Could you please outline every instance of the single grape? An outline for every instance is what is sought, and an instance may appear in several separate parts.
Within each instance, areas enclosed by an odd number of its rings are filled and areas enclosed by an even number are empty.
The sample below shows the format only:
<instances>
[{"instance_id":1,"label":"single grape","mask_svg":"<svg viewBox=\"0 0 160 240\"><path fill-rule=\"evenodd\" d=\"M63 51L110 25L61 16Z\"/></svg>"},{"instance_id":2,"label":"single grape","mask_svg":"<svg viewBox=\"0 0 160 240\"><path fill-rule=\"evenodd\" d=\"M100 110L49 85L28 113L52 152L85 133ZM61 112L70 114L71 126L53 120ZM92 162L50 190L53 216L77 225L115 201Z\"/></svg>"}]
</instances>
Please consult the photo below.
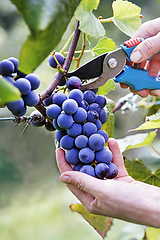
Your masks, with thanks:
<instances>
[{"instance_id":1,"label":"single grape","mask_svg":"<svg viewBox=\"0 0 160 240\"><path fill-rule=\"evenodd\" d=\"M54 128L60 131L64 131L64 129L59 126L57 122L57 119L53 119L53 124Z\"/></svg>"},{"instance_id":2,"label":"single grape","mask_svg":"<svg viewBox=\"0 0 160 240\"><path fill-rule=\"evenodd\" d=\"M17 72L18 70L19 60L18 59L14 57L11 57L7 59L12 62L14 66L15 70L14 68L14 72Z\"/></svg>"},{"instance_id":3,"label":"single grape","mask_svg":"<svg viewBox=\"0 0 160 240\"><path fill-rule=\"evenodd\" d=\"M101 108L104 108L105 107L107 102L105 97L102 95L97 95L95 101L95 102L99 104Z\"/></svg>"},{"instance_id":4,"label":"single grape","mask_svg":"<svg viewBox=\"0 0 160 240\"><path fill-rule=\"evenodd\" d=\"M27 113L27 108L25 105L22 109L15 112L13 111L11 111L13 115L17 116L15 117L20 117L24 115L25 115L26 111Z\"/></svg>"},{"instance_id":5,"label":"single grape","mask_svg":"<svg viewBox=\"0 0 160 240\"><path fill-rule=\"evenodd\" d=\"M55 134L55 138L59 143L61 139L61 138L67 134L67 133L64 129L64 131L57 130Z\"/></svg>"},{"instance_id":6,"label":"single grape","mask_svg":"<svg viewBox=\"0 0 160 240\"><path fill-rule=\"evenodd\" d=\"M83 135L80 135L76 137L75 140L75 144L77 148L82 149L82 148L87 147L88 141L88 140L87 136Z\"/></svg>"},{"instance_id":7,"label":"single grape","mask_svg":"<svg viewBox=\"0 0 160 240\"><path fill-rule=\"evenodd\" d=\"M27 106L32 106L30 107L35 106L37 105L39 101L39 97L38 93L33 90L31 90L28 94L23 97L24 101Z\"/></svg>"},{"instance_id":8,"label":"single grape","mask_svg":"<svg viewBox=\"0 0 160 240\"><path fill-rule=\"evenodd\" d=\"M71 90L68 96L69 99L73 99L79 104L83 99L83 92L81 90L77 89L73 89L72 92Z\"/></svg>"},{"instance_id":9,"label":"single grape","mask_svg":"<svg viewBox=\"0 0 160 240\"><path fill-rule=\"evenodd\" d=\"M46 114L49 118L54 119L58 117L61 112L61 108L56 104L53 104L49 105L46 109Z\"/></svg>"},{"instance_id":10,"label":"single grape","mask_svg":"<svg viewBox=\"0 0 160 240\"><path fill-rule=\"evenodd\" d=\"M40 81L41 83L39 76L37 74L31 73L25 76L25 78L30 82L31 86L31 90L35 90L36 89L40 86Z\"/></svg>"},{"instance_id":11,"label":"single grape","mask_svg":"<svg viewBox=\"0 0 160 240\"><path fill-rule=\"evenodd\" d=\"M105 108L102 108L100 114L99 113L99 118L103 125L107 120L107 114L105 110L103 109Z\"/></svg>"},{"instance_id":12,"label":"single grape","mask_svg":"<svg viewBox=\"0 0 160 240\"><path fill-rule=\"evenodd\" d=\"M19 100L15 101L14 101L7 103L7 108L12 112L16 112L14 113L21 111L24 107L25 106L24 101L21 97Z\"/></svg>"},{"instance_id":13,"label":"single grape","mask_svg":"<svg viewBox=\"0 0 160 240\"><path fill-rule=\"evenodd\" d=\"M94 160L95 156L95 154L93 150L88 147L86 147L82 149L79 151L79 158L81 162L86 163L90 163Z\"/></svg>"},{"instance_id":14,"label":"single grape","mask_svg":"<svg viewBox=\"0 0 160 240\"><path fill-rule=\"evenodd\" d=\"M64 76L63 77L59 84L57 85L61 86L64 86L66 84L66 80ZM57 78L58 72L56 73L55 74L53 78L55 80Z\"/></svg>"},{"instance_id":15,"label":"single grape","mask_svg":"<svg viewBox=\"0 0 160 240\"><path fill-rule=\"evenodd\" d=\"M80 171L80 168L85 165L81 162L80 162L77 164L73 165L73 170L76 171Z\"/></svg>"},{"instance_id":16,"label":"single grape","mask_svg":"<svg viewBox=\"0 0 160 240\"><path fill-rule=\"evenodd\" d=\"M105 147L101 149L101 150L96 152L95 155L96 153L95 157L98 163L102 162L103 163L109 164L112 160L113 155L112 154L112 153L109 149L108 147Z\"/></svg>"},{"instance_id":17,"label":"single grape","mask_svg":"<svg viewBox=\"0 0 160 240\"><path fill-rule=\"evenodd\" d=\"M1 61L0 64L0 74L4 76L9 76L13 73L15 69L14 64L10 61L6 59L5 59Z\"/></svg>"},{"instance_id":18,"label":"single grape","mask_svg":"<svg viewBox=\"0 0 160 240\"><path fill-rule=\"evenodd\" d=\"M85 100L90 104L94 102L95 102L96 96L94 92L90 90L86 90L84 93L84 100Z\"/></svg>"},{"instance_id":19,"label":"single grape","mask_svg":"<svg viewBox=\"0 0 160 240\"><path fill-rule=\"evenodd\" d=\"M93 103L89 105L89 109L87 110L95 110L99 115L101 110L101 109L100 105L96 103Z\"/></svg>"},{"instance_id":20,"label":"single grape","mask_svg":"<svg viewBox=\"0 0 160 240\"><path fill-rule=\"evenodd\" d=\"M97 132L97 127L94 123L90 122L86 122L83 126L82 132L84 132L82 133L88 137Z\"/></svg>"},{"instance_id":21,"label":"single grape","mask_svg":"<svg viewBox=\"0 0 160 240\"><path fill-rule=\"evenodd\" d=\"M103 163L100 163L96 165L95 169L95 173L98 178L102 179L106 177L107 177L107 176L109 173L109 168L107 164Z\"/></svg>"},{"instance_id":22,"label":"single grape","mask_svg":"<svg viewBox=\"0 0 160 240\"><path fill-rule=\"evenodd\" d=\"M105 144L105 140L103 136L100 134L94 133L96 134L92 134L89 138L89 142L88 143L90 148L94 150L99 151L103 148Z\"/></svg>"},{"instance_id":23,"label":"single grape","mask_svg":"<svg viewBox=\"0 0 160 240\"><path fill-rule=\"evenodd\" d=\"M108 165L109 169L109 173L107 177L107 179L111 179L115 178L118 174L118 170L117 166L113 163L109 163Z\"/></svg>"},{"instance_id":24,"label":"single grape","mask_svg":"<svg viewBox=\"0 0 160 240\"><path fill-rule=\"evenodd\" d=\"M13 78L9 76L4 76L5 79L14 85L15 82Z\"/></svg>"},{"instance_id":25,"label":"single grape","mask_svg":"<svg viewBox=\"0 0 160 240\"><path fill-rule=\"evenodd\" d=\"M54 103L60 106L61 107L63 103L67 98L67 97L64 93L60 92L58 92L54 94L52 99L53 103Z\"/></svg>"},{"instance_id":26,"label":"single grape","mask_svg":"<svg viewBox=\"0 0 160 240\"><path fill-rule=\"evenodd\" d=\"M93 177L95 177L95 172L94 168L90 165L85 165L80 168L80 172L85 173Z\"/></svg>"},{"instance_id":27,"label":"single grape","mask_svg":"<svg viewBox=\"0 0 160 240\"><path fill-rule=\"evenodd\" d=\"M36 127L40 127L44 125L45 123L45 119L43 115L37 110L34 111L29 115L34 118L32 119L31 124Z\"/></svg>"},{"instance_id":28,"label":"single grape","mask_svg":"<svg viewBox=\"0 0 160 240\"><path fill-rule=\"evenodd\" d=\"M96 123L96 122L99 118L99 113L98 115L97 111L93 110L89 110L87 113L87 118L88 122L91 122Z\"/></svg>"},{"instance_id":29,"label":"single grape","mask_svg":"<svg viewBox=\"0 0 160 240\"><path fill-rule=\"evenodd\" d=\"M60 143L61 147L67 150L72 149L74 146L74 138L70 137L72 136L65 135L61 138Z\"/></svg>"},{"instance_id":30,"label":"single grape","mask_svg":"<svg viewBox=\"0 0 160 240\"><path fill-rule=\"evenodd\" d=\"M68 78L66 82L66 87L71 91L73 89L80 89L80 88L82 84L81 79L75 76L71 76L73 77Z\"/></svg>"},{"instance_id":31,"label":"single grape","mask_svg":"<svg viewBox=\"0 0 160 240\"><path fill-rule=\"evenodd\" d=\"M96 132L102 135L105 139L105 142L109 141L108 140L108 136L107 132L103 131L105 130L100 129Z\"/></svg>"},{"instance_id":32,"label":"single grape","mask_svg":"<svg viewBox=\"0 0 160 240\"><path fill-rule=\"evenodd\" d=\"M78 157L79 151L78 149L74 148L73 148L69 150L65 153L65 159L67 162L68 163L71 165L74 165L80 163L80 161Z\"/></svg>"},{"instance_id":33,"label":"single grape","mask_svg":"<svg viewBox=\"0 0 160 240\"><path fill-rule=\"evenodd\" d=\"M43 100L43 102L44 106L48 106L52 104L53 103L52 99L55 93L51 93L53 94L49 97Z\"/></svg>"},{"instance_id":34,"label":"single grape","mask_svg":"<svg viewBox=\"0 0 160 240\"><path fill-rule=\"evenodd\" d=\"M49 65L53 68L56 68L58 64L63 65L64 63L65 58L64 57L61 53L57 52L53 53L55 54L49 56L48 61Z\"/></svg>"},{"instance_id":35,"label":"single grape","mask_svg":"<svg viewBox=\"0 0 160 240\"><path fill-rule=\"evenodd\" d=\"M88 111L89 105L87 101L86 100L82 100L79 104L79 107L81 107L85 109L87 111Z\"/></svg>"},{"instance_id":36,"label":"single grape","mask_svg":"<svg viewBox=\"0 0 160 240\"><path fill-rule=\"evenodd\" d=\"M62 105L62 109L63 109L65 113L69 114L73 114L77 111L78 107L78 106L77 102L73 99L68 99L64 101Z\"/></svg>"},{"instance_id":37,"label":"single grape","mask_svg":"<svg viewBox=\"0 0 160 240\"><path fill-rule=\"evenodd\" d=\"M78 107L77 111L75 111L77 112L73 114L73 118L75 122L79 123L83 123L87 118L87 113L85 109L81 107Z\"/></svg>"},{"instance_id":38,"label":"single grape","mask_svg":"<svg viewBox=\"0 0 160 240\"><path fill-rule=\"evenodd\" d=\"M72 126L68 129L67 130L68 135L74 137L76 137L82 133L82 128L81 124L73 122Z\"/></svg>"},{"instance_id":39,"label":"single grape","mask_svg":"<svg viewBox=\"0 0 160 240\"><path fill-rule=\"evenodd\" d=\"M58 115L57 122L60 127L60 128L67 129L71 127L73 123L73 119L71 115L66 114L66 113L62 112L59 116Z\"/></svg>"},{"instance_id":40,"label":"single grape","mask_svg":"<svg viewBox=\"0 0 160 240\"><path fill-rule=\"evenodd\" d=\"M51 132L55 131L56 130L53 125L52 123L47 120L45 122L45 126L46 130L50 131Z\"/></svg>"},{"instance_id":41,"label":"single grape","mask_svg":"<svg viewBox=\"0 0 160 240\"><path fill-rule=\"evenodd\" d=\"M98 119L95 124L96 124L97 128L97 131L101 129L102 125L101 121Z\"/></svg>"},{"instance_id":42,"label":"single grape","mask_svg":"<svg viewBox=\"0 0 160 240\"><path fill-rule=\"evenodd\" d=\"M31 85L29 81L27 79L23 78L19 78L19 79L15 81L14 86L18 88L22 95L27 95L31 90Z\"/></svg>"}]
</instances>

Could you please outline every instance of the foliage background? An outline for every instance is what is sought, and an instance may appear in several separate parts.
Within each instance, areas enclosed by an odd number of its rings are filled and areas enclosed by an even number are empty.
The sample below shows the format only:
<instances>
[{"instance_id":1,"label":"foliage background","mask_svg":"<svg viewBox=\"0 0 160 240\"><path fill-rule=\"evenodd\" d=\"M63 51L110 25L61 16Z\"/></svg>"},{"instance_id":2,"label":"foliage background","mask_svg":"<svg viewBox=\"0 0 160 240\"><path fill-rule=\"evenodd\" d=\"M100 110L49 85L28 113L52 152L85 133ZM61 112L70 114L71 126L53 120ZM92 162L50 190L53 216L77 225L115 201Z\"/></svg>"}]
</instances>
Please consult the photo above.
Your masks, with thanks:
<instances>
[{"instance_id":1,"label":"foliage background","mask_svg":"<svg viewBox=\"0 0 160 240\"><path fill-rule=\"evenodd\" d=\"M22 239L26 240L30 240L34 239L43 240L57 239L62 240L73 239L96 240L100 238L95 231L77 214L70 211L69 205L77 200L67 189L64 185L59 182L59 172L56 165L55 157L54 134L47 131L43 128L39 128L29 127L23 136L21 135L24 125L20 125L15 128L14 123L10 122L0 122L0 236L1 240L18 240ZM6 0L0 2L0 61L11 56L18 57L21 46L29 32L22 17L17 11L14 5L10 1ZM144 122L144 118L147 114L147 110L143 108L134 113L128 111L125 115L118 112L115 113L115 138L123 138L129 129L137 127ZM142 239L145 227L117 220L114 220L114 224L111 231L108 232L106 239L123 240ZM157 0L137 0L132 2L141 7L143 16L142 22L158 17L160 4ZM35 71L40 77L42 81L41 87L37 91L42 92L49 84L52 80L55 72L47 64L47 58ZM110 37L116 42L117 46L129 38L122 33L115 27L113 23L104 24L108 37ZM111 0L102 0L95 14L96 16L111 17L112 15ZM126 156L131 160L140 156L147 162L148 147L144 147L135 151L127 151ZM74 29L75 25L75 19L72 19L65 34L56 49L57 52L61 49ZM115 91L110 92L108 96L116 102L119 98L127 94L129 90L121 90L117 84ZM151 153L154 159L153 166L149 165L150 168L156 168L160 166L155 152ZM0 113L0 117L10 116L8 109L1 109ZM153 145L158 149L159 132ZM89 57L86 53L82 59L82 63L87 61ZM28 114L34 109L30 108Z\"/></svg>"}]
</instances>

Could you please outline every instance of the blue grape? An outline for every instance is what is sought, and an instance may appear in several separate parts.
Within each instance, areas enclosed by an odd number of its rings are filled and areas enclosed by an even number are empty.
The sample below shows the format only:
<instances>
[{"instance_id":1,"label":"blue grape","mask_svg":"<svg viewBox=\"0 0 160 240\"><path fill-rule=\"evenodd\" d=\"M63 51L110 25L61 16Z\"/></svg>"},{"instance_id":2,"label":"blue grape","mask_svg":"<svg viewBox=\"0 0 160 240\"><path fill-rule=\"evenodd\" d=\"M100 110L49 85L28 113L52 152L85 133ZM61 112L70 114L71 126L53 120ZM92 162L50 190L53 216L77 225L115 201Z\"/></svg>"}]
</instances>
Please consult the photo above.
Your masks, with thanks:
<instances>
[{"instance_id":1,"label":"blue grape","mask_svg":"<svg viewBox=\"0 0 160 240\"><path fill-rule=\"evenodd\" d=\"M85 165L80 168L80 172L87 174L93 177L95 177L95 172L94 168L90 165Z\"/></svg>"},{"instance_id":2,"label":"blue grape","mask_svg":"<svg viewBox=\"0 0 160 240\"><path fill-rule=\"evenodd\" d=\"M65 159L67 162L68 163L71 165L74 165L80 163L80 161L78 157L79 151L78 149L74 148L73 148L69 150L65 153Z\"/></svg>"},{"instance_id":3,"label":"blue grape","mask_svg":"<svg viewBox=\"0 0 160 240\"><path fill-rule=\"evenodd\" d=\"M11 111L13 115L18 116L16 117L20 117L24 115L25 115L26 111L27 113L27 108L25 105L22 109L15 112L13 111Z\"/></svg>"},{"instance_id":4,"label":"blue grape","mask_svg":"<svg viewBox=\"0 0 160 240\"><path fill-rule=\"evenodd\" d=\"M24 101L27 106L32 106L30 107L35 106L37 105L39 101L39 97L38 93L37 93L33 90L31 90L28 94L23 97Z\"/></svg>"},{"instance_id":5,"label":"blue grape","mask_svg":"<svg viewBox=\"0 0 160 240\"><path fill-rule=\"evenodd\" d=\"M49 105L46 109L46 114L49 118L54 119L58 117L61 112L61 108L56 104L53 104Z\"/></svg>"},{"instance_id":6,"label":"blue grape","mask_svg":"<svg viewBox=\"0 0 160 240\"><path fill-rule=\"evenodd\" d=\"M101 110L101 109L100 105L96 103L92 103L91 105L90 103L88 110L94 110L99 114Z\"/></svg>"},{"instance_id":7,"label":"blue grape","mask_svg":"<svg viewBox=\"0 0 160 240\"><path fill-rule=\"evenodd\" d=\"M74 146L74 138L70 137L72 136L65 135L61 138L60 143L61 147L67 150L72 149Z\"/></svg>"},{"instance_id":8,"label":"blue grape","mask_svg":"<svg viewBox=\"0 0 160 240\"><path fill-rule=\"evenodd\" d=\"M59 126L57 122L57 119L53 119L53 124L54 128L60 131L64 131L64 129Z\"/></svg>"},{"instance_id":9,"label":"blue grape","mask_svg":"<svg viewBox=\"0 0 160 240\"><path fill-rule=\"evenodd\" d=\"M96 124L97 128L97 131L101 129L102 125L101 121L98 119L95 124Z\"/></svg>"},{"instance_id":10,"label":"blue grape","mask_svg":"<svg viewBox=\"0 0 160 240\"><path fill-rule=\"evenodd\" d=\"M86 163L90 163L94 160L95 156L95 154L93 150L88 147L86 147L82 149L79 151L79 158L81 162Z\"/></svg>"},{"instance_id":11,"label":"blue grape","mask_svg":"<svg viewBox=\"0 0 160 240\"><path fill-rule=\"evenodd\" d=\"M0 74L4 76L9 76L13 73L15 69L14 64L10 61L6 59L5 59L1 61L0 64Z\"/></svg>"},{"instance_id":12,"label":"blue grape","mask_svg":"<svg viewBox=\"0 0 160 240\"><path fill-rule=\"evenodd\" d=\"M54 103L60 106L61 107L63 103L67 98L67 97L64 93L60 92L58 92L54 94L52 99L53 103Z\"/></svg>"},{"instance_id":13,"label":"blue grape","mask_svg":"<svg viewBox=\"0 0 160 240\"><path fill-rule=\"evenodd\" d=\"M88 122L91 122L96 123L96 122L99 118L99 113L98 115L97 111L93 110L89 110L87 113L87 118Z\"/></svg>"},{"instance_id":14,"label":"blue grape","mask_svg":"<svg viewBox=\"0 0 160 240\"><path fill-rule=\"evenodd\" d=\"M73 99L79 104L83 99L83 92L81 90L77 89L73 89L72 92L71 90L68 96L69 99Z\"/></svg>"},{"instance_id":15,"label":"blue grape","mask_svg":"<svg viewBox=\"0 0 160 240\"><path fill-rule=\"evenodd\" d=\"M25 76L25 78L30 82L31 86L31 90L36 90L40 85L40 81L41 83L39 76L37 74L31 73Z\"/></svg>"},{"instance_id":16,"label":"blue grape","mask_svg":"<svg viewBox=\"0 0 160 240\"><path fill-rule=\"evenodd\" d=\"M55 52L53 57L53 55L51 55L49 56L48 61L49 65L53 68L56 68L58 64L59 63L61 65L65 64L64 63L65 58L64 57L61 53L57 52ZM56 57L57 61L55 60ZM55 55L55 58L54 57ZM57 62L58 60L58 63Z\"/></svg>"},{"instance_id":17,"label":"blue grape","mask_svg":"<svg viewBox=\"0 0 160 240\"><path fill-rule=\"evenodd\" d=\"M17 72L18 70L19 60L18 59L14 57L11 57L7 59L12 62L14 66L15 70L14 68L14 72Z\"/></svg>"},{"instance_id":18,"label":"blue grape","mask_svg":"<svg viewBox=\"0 0 160 240\"><path fill-rule=\"evenodd\" d=\"M108 140L108 136L107 132L103 131L105 130L100 129L96 132L102 135L105 139L105 142L109 141Z\"/></svg>"},{"instance_id":19,"label":"blue grape","mask_svg":"<svg viewBox=\"0 0 160 240\"><path fill-rule=\"evenodd\" d=\"M103 163L109 164L112 160L113 155L112 154L112 153L109 149L108 147L105 147L103 148L99 151L96 152L96 156L95 157L98 163L102 162Z\"/></svg>"},{"instance_id":20,"label":"blue grape","mask_svg":"<svg viewBox=\"0 0 160 240\"><path fill-rule=\"evenodd\" d=\"M73 89L80 89L80 88L82 84L81 79L75 76L71 76L73 77L68 78L66 82L66 87L71 91Z\"/></svg>"},{"instance_id":21,"label":"blue grape","mask_svg":"<svg viewBox=\"0 0 160 240\"><path fill-rule=\"evenodd\" d=\"M64 76L63 77L59 84L57 85L61 86L64 86L66 84L66 80ZM57 78L58 72L56 73L55 74L53 78L55 80Z\"/></svg>"},{"instance_id":22,"label":"blue grape","mask_svg":"<svg viewBox=\"0 0 160 240\"><path fill-rule=\"evenodd\" d=\"M81 167L85 165L81 162L80 162L77 164L73 165L73 171L80 171Z\"/></svg>"},{"instance_id":23,"label":"blue grape","mask_svg":"<svg viewBox=\"0 0 160 240\"><path fill-rule=\"evenodd\" d=\"M103 109L105 108L102 108L100 114L99 113L99 118L103 125L107 120L107 114L105 110Z\"/></svg>"},{"instance_id":24,"label":"blue grape","mask_svg":"<svg viewBox=\"0 0 160 240\"><path fill-rule=\"evenodd\" d=\"M90 104L94 102L95 102L96 96L94 92L90 90L88 90L84 92L84 100L85 100Z\"/></svg>"},{"instance_id":25,"label":"blue grape","mask_svg":"<svg viewBox=\"0 0 160 240\"><path fill-rule=\"evenodd\" d=\"M98 178L102 179L106 177L107 177L107 176L109 173L109 168L107 164L103 163L100 163L96 165L95 169L95 173Z\"/></svg>"},{"instance_id":26,"label":"blue grape","mask_svg":"<svg viewBox=\"0 0 160 240\"><path fill-rule=\"evenodd\" d=\"M97 95L95 101L95 102L99 104L101 108L104 108L105 107L107 102L105 97L102 95Z\"/></svg>"},{"instance_id":27,"label":"blue grape","mask_svg":"<svg viewBox=\"0 0 160 240\"><path fill-rule=\"evenodd\" d=\"M45 126L46 130L50 131L51 132L55 131L56 130L53 125L52 123L47 120L45 122Z\"/></svg>"},{"instance_id":28,"label":"blue grape","mask_svg":"<svg viewBox=\"0 0 160 240\"><path fill-rule=\"evenodd\" d=\"M85 109L87 111L88 111L89 105L87 101L86 100L82 100L79 104L79 107L81 107Z\"/></svg>"},{"instance_id":29,"label":"blue grape","mask_svg":"<svg viewBox=\"0 0 160 240\"><path fill-rule=\"evenodd\" d=\"M77 111L78 107L78 106L77 102L73 99L68 99L64 101L62 105L62 109L63 109L65 113L69 114L73 114Z\"/></svg>"},{"instance_id":30,"label":"blue grape","mask_svg":"<svg viewBox=\"0 0 160 240\"><path fill-rule=\"evenodd\" d=\"M43 104L46 106L48 106L52 104L54 102L52 100L55 93L51 93L53 94L49 97L43 100Z\"/></svg>"},{"instance_id":31,"label":"blue grape","mask_svg":"<svg viewBox=\"0 0 160 240\"><path fill-rule=\"evenodd\" d=\"M24 107L25 106L24 101L21 97L19 100L10 102L7 104L7 108L12 112L16 112L14 113L21 111Z\"/></svg>"},{"instance_id":32,"label":"blue grape","mask_svg":"<svg viewBox=\"0 0 160 240\"><path fill-rule=\"evenodd\" d=\"M35 126L36 127L40 127L44 125L45 123L45 119L43 115L37 110L33 111L30 115L32 117L36 116L35 117L35 119L33 118L32 122L31 120L31 125Z\"/></svg>"},{"instance_id":33,"label":"blue grape","mask_svg":"<svg viewBox=\"0 0 160 240\"><path fill-rule=\"evenodd\" d=\"M83 123L87 118L87 113L85 109L81 107L78 107L77 111L75 111L77 112L73 114L73 118L75 122L79 123Z\"/></svg>"},{"instance_id":34,"label":"blue grape","mask_svg":"<svg viewBox=\"0 0 160 240\"><path fill-rule=\"evenodd\" d=\"M19 78L19 79L15 81L14 86L18 88L22 95L27 95L31 90L31 85L29 81L27 79L23 78Z\"/></svg>"},{"instance_id":35,"label":"blue grape","mask_svg":"<svg viewBox=\"0 0 160 240\"><path fill-rule=\"evenodd\" d=\"M67 134L67 133L64 129L64 131L57 130L55 134L55 138L59 143L61 139L61 138Z\"/></svg>"},{"instance_id":36,"label":"blue grape","mask_svg":"<svg viewBox=\"0 0 160 240\"><path fill-rule=\"evenodd\" d=\"M90 122L86 122L83 126L82 132L84 132L82 133L88 137L97 132L97 127L94 123Z\"/></svg>"},{"instance_id":37,"label":"blue grape","mask_svg":"<svg viewBox=\"0 0 160 240\"><path fill-rule=\"evenodd\" d=\"M105 140L103 136L100 134L94 133L96 134L92 134L89 138L89 142L88 143L91 149L98 151L99 151L103 148L105 144Z\"/></svg>"},{"instance_id":38,"label":"blue grape","mask_svg":"<svg viewBox=\"0 0 160 240\"><path fill-rule=\"evenodd\" d=\"M67 129L71 127L73 123L73 119L71 115L66 114L66 113L63 112L58 116L57 121L58 124L61 128L66 129Z\"/></svg>"},{"instance_id":39,"label":"blue grape","mask_svg":"<svg viewBox=\"0 0 160 240\"><path fill-rule=\"evenodd\" d=\"M82 148L87 147L88 141L88 140L87 136L83 135L80 135L76 137L75 140L75 144L77 148L82 149Z\"/></svg>"},{"instance_id":40,"label":"blue grape","mask_svg":"<svg viewBox=\"0 0 160 240\"><path fill-rule=\"evenodd\" d=\"M73 136L71 137L76 137L82 133L82 128L81 124L73 122L73 125L68 129L67 130L68 135Z\"/></svg>"},{"instance_id":41,"label":"blue grape","mask_svg":"<svg viewBox=\"0 0 160 240\"><path fill-rule=\"evenodd\" d=\"M118 174L118 170L117 166L113 163L109 163L108 165L109 169L109 173L107 177L107 179L111 179L115 178Z\"/></svg>"},{"instance_id":42,"label":"blue grape","mask_svg":"<svg viewBox=\"0 0 160 240\"><path fill-rule=\"evenodd\" d=\"M4 78L12 84L14 85L15 82L13 78L9 76L4 76Z\"/></svg>"}]
</instances>

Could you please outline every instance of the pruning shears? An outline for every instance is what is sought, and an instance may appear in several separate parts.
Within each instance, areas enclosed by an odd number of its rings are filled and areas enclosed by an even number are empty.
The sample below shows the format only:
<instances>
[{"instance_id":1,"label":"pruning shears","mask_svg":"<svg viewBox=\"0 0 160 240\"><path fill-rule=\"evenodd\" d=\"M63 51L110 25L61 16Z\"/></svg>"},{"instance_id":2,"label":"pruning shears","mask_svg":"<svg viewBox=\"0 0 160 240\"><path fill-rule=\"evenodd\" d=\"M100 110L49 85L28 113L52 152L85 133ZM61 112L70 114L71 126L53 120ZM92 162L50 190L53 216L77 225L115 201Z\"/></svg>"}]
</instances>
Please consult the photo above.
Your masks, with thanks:
<instances>
[{"instance_id":1,"label":"pruning shears","mask_svg":"<svg viewBox=\"0 0 160 240\"><path fill-rule=\"evenodd\" d=\"M105 84L107 80L113 78L116 83L124 83L132 87L135 91L139 91L143 89L160 89L160 77L149 76L148 71L139 67L137 69L136 64L131 67L127 61L131 63L130 56L135 47L139 44L145 39L141 38L134 38L136 39L131 39L127 41L117 49L113 51L102 54L86 63L78 68L74 71L67 73L67 77L76 76L84 80L90 80L86 83L82 84L81 89L82 90L92 89L97 88ZM156 53L156 54L160 53L160 52ZM150 58L149 60L155 55Z\"/></svg>"}]
</instances>

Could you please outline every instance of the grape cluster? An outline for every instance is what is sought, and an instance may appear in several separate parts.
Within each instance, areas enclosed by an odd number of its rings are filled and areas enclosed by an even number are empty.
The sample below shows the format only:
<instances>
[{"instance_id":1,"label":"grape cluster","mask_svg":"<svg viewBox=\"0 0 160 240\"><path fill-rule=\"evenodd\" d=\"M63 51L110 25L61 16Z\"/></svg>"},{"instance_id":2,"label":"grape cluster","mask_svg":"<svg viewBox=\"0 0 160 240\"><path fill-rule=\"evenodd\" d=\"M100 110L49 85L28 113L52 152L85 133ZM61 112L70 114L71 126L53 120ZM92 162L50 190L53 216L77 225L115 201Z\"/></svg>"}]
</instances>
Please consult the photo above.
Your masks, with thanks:
<instances>
[{"instance_id":1,"label":"grape cluster","mask_svg":"<svg viewBox=\"0 0 160 240\"><path fill-rule=\"evenodd\" d=\"M101 129L102 125L107 121L107 115L105 109L106 102L106 98L101 95L96 95L92 90L88 90L83 93L80 89L74 88L69 92L68 97L63 93L59 91L60 92L55 93L48 99L46 99L45 104L48 105L46 109L46 114L49 118L53 120L53 127L57 130L55 136L60 145L65 151L65 158L67 162L72 166L73 170L83 172L97 178L101 179L108 178L108 179L113 178L118 174L118 170L115 164L111 162L112 158L112 153L109 148L104 146L108 140L108 135L105 131Z\"/></svg>"},{"instance_id":2,"label":"grape cluster","mask_svg":"<svg viewBox=\"0 0 160 240\"><path fill-rule=\"evenodd\" d=\"M40 79L37 74L31 73L27 75L26 75L20 72L19 72L18 68L19 60L13 57L10 57L10 58L2 60L0 63L0 73L3 77L17 88L18 88L21 93L21 97L20 100L14 101L7 103L7 107L12 113L14 115L18 117L22 116L26 113L27 109L27 106L32 106L30 107L37 105L39 101L39 95L33 90L36 90L40 85Z\"/></svg>"}]
</instances>

